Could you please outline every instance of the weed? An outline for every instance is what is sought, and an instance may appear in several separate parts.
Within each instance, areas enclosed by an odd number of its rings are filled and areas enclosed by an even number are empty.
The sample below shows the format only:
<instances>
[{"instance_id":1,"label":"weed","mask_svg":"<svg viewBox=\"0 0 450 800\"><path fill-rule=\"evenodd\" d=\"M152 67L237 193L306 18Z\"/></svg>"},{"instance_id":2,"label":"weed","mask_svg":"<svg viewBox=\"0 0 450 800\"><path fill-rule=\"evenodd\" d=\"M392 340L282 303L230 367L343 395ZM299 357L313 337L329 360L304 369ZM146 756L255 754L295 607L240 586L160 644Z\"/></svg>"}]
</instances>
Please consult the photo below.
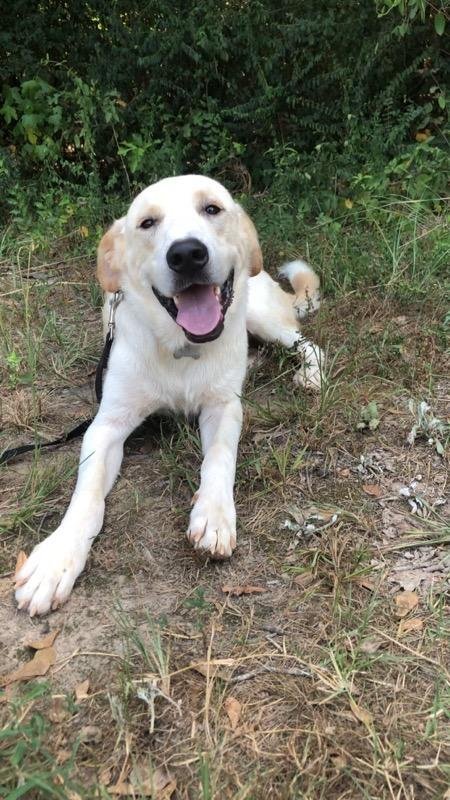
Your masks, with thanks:
<instances>
[{"instance_id":1,"label":"weed","mask_svg":"<svg viewBox=\"0 0 450 800\"><path fill-rule=\"evenodd\" d=\"M183 600L183 606L189 610L194 619L196 627L200 630L202 630L215 607L205 598L205 587L197 586L192 592L190 596Z\"/></svg>"}]
</instances>

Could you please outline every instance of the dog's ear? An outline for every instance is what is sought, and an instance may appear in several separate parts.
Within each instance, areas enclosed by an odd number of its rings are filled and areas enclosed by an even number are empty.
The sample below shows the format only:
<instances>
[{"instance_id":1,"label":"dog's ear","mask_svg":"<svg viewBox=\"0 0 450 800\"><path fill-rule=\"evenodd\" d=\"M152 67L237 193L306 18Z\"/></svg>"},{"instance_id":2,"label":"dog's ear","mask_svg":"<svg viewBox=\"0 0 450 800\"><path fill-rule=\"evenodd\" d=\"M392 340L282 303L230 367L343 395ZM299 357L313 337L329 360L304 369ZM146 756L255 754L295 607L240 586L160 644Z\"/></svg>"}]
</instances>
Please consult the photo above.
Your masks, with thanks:
<instances>
[{"instance_id":1,"label":"dog's ear","mask_svg":"<svg viewBox=\"0 0 450 800\"><path fill-rule=\"evenodd\" d=\"M124 228L125 216L115 222L103 236L100 242L97 253L97 276L100 284L104 291L109 292L114 292L121 288L121 275L123 268L125 256L125 247Z\"/></svg>"},{"instance_id":2,"label":"dog's ear","mask_svg":"<svg viewBox=\"0 0 450 800\"><path fill-rule=\"evenodd\" d=\"M250 217L241 209L241 228L248 260L249 264L249 273L250 277L257 275L263 268L263 259L256 229Z\"/></svg>"}]
</instances>

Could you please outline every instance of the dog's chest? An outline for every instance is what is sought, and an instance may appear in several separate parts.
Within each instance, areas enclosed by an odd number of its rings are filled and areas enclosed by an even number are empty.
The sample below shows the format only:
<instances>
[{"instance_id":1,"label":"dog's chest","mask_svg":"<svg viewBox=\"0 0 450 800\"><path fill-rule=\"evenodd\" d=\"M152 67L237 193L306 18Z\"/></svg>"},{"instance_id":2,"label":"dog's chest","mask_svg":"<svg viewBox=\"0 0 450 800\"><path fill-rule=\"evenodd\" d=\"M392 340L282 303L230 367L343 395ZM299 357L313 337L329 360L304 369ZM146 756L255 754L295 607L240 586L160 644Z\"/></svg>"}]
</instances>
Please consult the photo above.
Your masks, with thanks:
<instances>
[{"instance_id":1,"label":"dog's chest","mask_svg":"<svg viewBox=\"0 0 450 800\"><path fill-rule=\"evenodd\" d=\"M212 402L225 402L241 392L246 366L246 346L236 346L229 349L217 347L217 352L212 348L187 344L185 347L173 353L160 353L150 366L146 376L149 394L157 393L163 407L189 414L198 412L201 407Z\"/></svg>"}]
</instances>

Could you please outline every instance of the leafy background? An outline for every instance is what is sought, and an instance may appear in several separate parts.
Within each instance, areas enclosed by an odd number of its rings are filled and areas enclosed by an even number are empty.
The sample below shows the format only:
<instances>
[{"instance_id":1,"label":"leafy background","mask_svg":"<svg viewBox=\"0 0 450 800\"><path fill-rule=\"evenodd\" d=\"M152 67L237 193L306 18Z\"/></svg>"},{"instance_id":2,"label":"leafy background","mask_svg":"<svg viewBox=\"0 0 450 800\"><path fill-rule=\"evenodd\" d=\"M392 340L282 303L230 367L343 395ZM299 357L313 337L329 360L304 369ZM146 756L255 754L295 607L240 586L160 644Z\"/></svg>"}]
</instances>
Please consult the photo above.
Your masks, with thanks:
<instances>
[{"instance_id":1,"label":"leafy background","mask_svg":"<svg viewBox=\"0 0 450 800\"><path fill-rule=\"evenodd\" d=\"M314 0L275 2L271 0L203 0L194 3L175 0L71 2L17 0L3 8L0 36L1 59L0 140L0 207L4 217L24 227L42 224L61 230L70 221L109 220L116 204L122 208L140 188L166 175L195 171L213 174L240 195L266 194L274 207L288 210L281 220L284 236L293 240L295 218L327 219L386 193L427 203L437 210L448 181L446 92L450 66L446 25L449 7L447 0L369 0Z\"/></svg>"}]
</instances>

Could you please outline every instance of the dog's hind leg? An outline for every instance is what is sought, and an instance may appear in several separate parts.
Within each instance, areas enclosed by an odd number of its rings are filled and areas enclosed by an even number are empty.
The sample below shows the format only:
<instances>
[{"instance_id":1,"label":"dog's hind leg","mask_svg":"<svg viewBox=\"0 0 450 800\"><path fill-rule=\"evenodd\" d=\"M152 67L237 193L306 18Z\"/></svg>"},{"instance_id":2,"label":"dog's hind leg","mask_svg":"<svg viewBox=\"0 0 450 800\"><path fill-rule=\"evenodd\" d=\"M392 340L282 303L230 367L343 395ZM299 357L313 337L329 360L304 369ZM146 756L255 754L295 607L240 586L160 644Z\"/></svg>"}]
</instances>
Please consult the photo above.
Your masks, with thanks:
<instances>
[{"instance_id":1,"label":"dog's hind leg","mask_svg":"<svg viewBox=\"0 0 450 800\"><path fill-rule=\"evenodd\" d=\"M295 348L302 358L302 365L294 377L294 382L309 388L320 389L323 379L324 355L320 348L304 337L299 329L299 318L306 315L309 310L314 310L320 305L319 290L319 280L311 268L303 262L298 261L285 265L282 272L290 281L297 294L293 295L282 290L278 283L265 271L249 279L249 287L247 313L247 328L250 334L264 341L277 342L290 349Z\"/></svg>"}]
</instances>

